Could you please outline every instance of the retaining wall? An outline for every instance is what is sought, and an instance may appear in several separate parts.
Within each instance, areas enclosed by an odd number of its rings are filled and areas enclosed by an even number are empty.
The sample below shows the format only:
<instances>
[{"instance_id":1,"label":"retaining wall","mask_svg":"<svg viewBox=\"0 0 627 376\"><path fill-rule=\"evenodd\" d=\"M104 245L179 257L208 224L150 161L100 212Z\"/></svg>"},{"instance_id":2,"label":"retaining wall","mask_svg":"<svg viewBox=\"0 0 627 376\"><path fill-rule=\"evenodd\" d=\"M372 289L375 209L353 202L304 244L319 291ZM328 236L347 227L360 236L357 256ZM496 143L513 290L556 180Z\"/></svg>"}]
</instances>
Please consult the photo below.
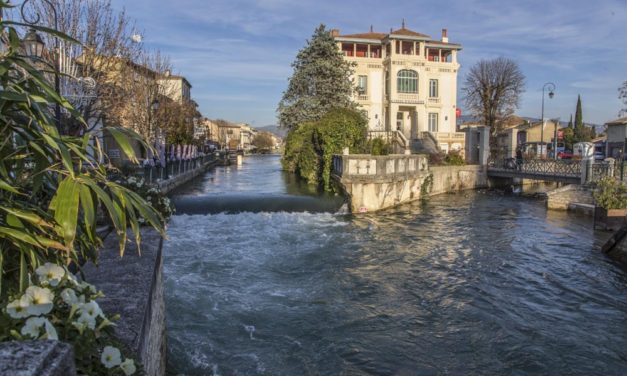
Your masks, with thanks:
<instances>
[{"instance_id":1,"label":"retaining wall","mask_svg":"<svg viewBox=\"0 0 627 376\"><path fill-rule=\"evenodd\" d=\"M464 166L433 166L428 168L432 175L433 183L429 195L435 195L460 191L484 188L488 188L488 180L486 166L474 165L466 165Z\"/></svg>"},{"instance_id":2,"label":"retaining wall","mask_svg":"<svg viewBox=\"0 0 627 376\"><path fill-rule=\"evenodd\" d=\"M115 334L127 348L135 354L137 360L143 364L147 375L165 375L166 357L165 314L164 288L162 278L163 261L162 250L162 239L159 233L152 229L147 228L142 231L141 256L134 242L128 242L123 258L119 254L117 237L113 235L108 236L101 251L98 266L89 263L84 269L86 280L104 292L105 297L99 299L99 304L108 317L120 313L121 319L116 323Z\"/></svg>"},{"instance_id":3,"label":"retaining wall","mask_svg":"<svg viewBox=\"0 0 627 376\"><path fill-rule=\"evenodd\" d=\"M166 194L177 188L183 184L206 172L210 168L224 162L221 159L217 159L208 162L204 165L197 168L178 175L172 178L165 180L161 181L157 184L161 191Z\"/></svg>"},{"instance_id":4,"label":"retaining wall","mask_svg":"<svg viewBox=\"0 0 627 376\"><path fill-rule=\"evenodd\" d=\"M592 194L592 190L588 187L580 185L567 185L546 193L547 199L547 208L554 210L568 210L571 205L575 203L581 204L592 205L594 204L594 199Z\"/></svg>"}]
</instances>

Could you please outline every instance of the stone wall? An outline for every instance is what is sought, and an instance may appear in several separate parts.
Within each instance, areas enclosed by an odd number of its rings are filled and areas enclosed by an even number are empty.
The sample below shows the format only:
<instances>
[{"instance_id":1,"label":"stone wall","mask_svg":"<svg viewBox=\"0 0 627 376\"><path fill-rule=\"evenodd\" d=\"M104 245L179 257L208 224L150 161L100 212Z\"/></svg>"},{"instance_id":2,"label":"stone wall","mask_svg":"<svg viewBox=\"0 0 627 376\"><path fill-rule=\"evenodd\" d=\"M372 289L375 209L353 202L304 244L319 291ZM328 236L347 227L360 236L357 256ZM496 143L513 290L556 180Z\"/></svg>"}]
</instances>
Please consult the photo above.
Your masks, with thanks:
<instances>
[{"instance_id":1,"label":"stone wall","mask_svg":"<svg viewBox=\"0 0 627 376\"><path fill-rule=\"evenodd\" d=\"M159 182L158 185L162 192L167 194L183 184L206 172L208 169L213 167L224 162L218 159L217 159L208 162L204 165L192 170L186 172L169 179Z\"/></svg>"},{"instance_id":2,"label":"stone wall","mask_svg":"<svg viewBox=\"0 0 627 376\"><path fill-rule=\"evenodd\" d=\"M71 345L66 343L50 340L43 340L39 341L20 341L4 342L0 343L0 375L25 376L75 376L76 374L73 349Z\"/></svg>"},{"instance_id":3,"label":"stone wall","mask_svg":"<svg viewBox=\"0 0 627 376\"><path fill-rule=\"evenodd\" d=\"M343 155L334 157L334 177L338 179L343 189L349 198L352 212L357 213L371 212L391 207L420 198L421 187L424 181L428 176L426 155L394 155L382 156L360 155Z\"/></svg>"},{"instance_id":4,"label":"stone wall","mask_svg":"<svg viewBox=\"0 0 627 376\"><path fill-rule=\"evenodd\" d=\"M549 192L546 194L547 198L547 208L554 210L568 210L572 203L591 205L595 204L592 194L592 189L581 185L567 185Z\"/></svg>"},{"instance_id":5,"label":"stone wall","mask_svg":"<svg viewBox=\"0 0 627 376\"><path fill-rule=\"evenodd\" d=\"M463 166L433 166L428 168L432 175L433 183L428 195L436 195L446 193L450 193L465 190L479 189L488 187L488 182L487 171L484 166L476 165L467 165Z\"/></svg>"},{"instance_id":6,"label":"stone wall","mask_svg":"<svg viewBox=\"0 0 627 376\"><path fill-rule=\"evenodd\" d=\"M104 292L105 297L99 299L100 306L107 315L121 314L121 319L116 323L115 334L137 358L143 365L148 376L164 375L166 362L165 311L164 288L162 278L162 239L159 233L146 227L142 232L141 255L133 241L128 243L123 258L119 254L117 237L113 235L108 236L101 251L98 266L89 263L84 269L87 282L91 283Z\"/></svg>"}]
</instances>

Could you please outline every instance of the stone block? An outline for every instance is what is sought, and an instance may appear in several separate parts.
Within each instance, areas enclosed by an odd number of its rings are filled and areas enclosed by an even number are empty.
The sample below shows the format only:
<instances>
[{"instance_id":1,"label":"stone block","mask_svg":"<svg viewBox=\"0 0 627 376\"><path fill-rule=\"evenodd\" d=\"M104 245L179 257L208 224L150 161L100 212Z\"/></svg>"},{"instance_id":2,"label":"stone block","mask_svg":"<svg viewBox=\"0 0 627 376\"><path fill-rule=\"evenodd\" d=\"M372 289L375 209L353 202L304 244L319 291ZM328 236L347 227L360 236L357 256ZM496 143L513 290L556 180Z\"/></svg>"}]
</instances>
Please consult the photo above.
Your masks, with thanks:
<instances>
[{"instance_id":1,"label":"stone block","mask_svg":"<svg viewBox=\"0 0 627 376\"><path fill-rule=\"evenodd\" d=\"M23 376L72 376L76 375L73 349L71 345L63 342L50 340L43 341L17 341L0 343L0 375Z\"/></svg>"}]
</instances>

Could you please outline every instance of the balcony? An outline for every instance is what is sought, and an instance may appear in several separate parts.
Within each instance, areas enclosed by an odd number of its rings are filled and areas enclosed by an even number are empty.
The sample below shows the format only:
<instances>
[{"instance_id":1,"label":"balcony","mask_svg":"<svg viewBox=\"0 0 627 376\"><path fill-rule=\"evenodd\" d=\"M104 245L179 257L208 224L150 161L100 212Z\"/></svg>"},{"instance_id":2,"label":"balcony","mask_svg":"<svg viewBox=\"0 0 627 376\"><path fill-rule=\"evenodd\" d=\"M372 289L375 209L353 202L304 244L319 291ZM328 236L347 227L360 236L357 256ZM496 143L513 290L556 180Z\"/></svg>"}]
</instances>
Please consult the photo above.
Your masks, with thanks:
<instances>
[{"instance_id":1,"label":"balcony","mask_svg":"<svg viewBox=\"0 0 627 376\"><path fill-rule=\"evenodd\" d=\"M367 95L360 94L357 96L357 100L360 101L369 101L369 96Z\"/></svg>"},{"instance_id":2,"label":"balcony","mask_svg":"<svg viewBox=\"0 0 627 376\"><path fill-rule=\"evenodd\" d=\"M415 94L411 93L397 93L393 95L392 96L392 102L394 103L415 104L424 104L424 101L419 99L419 96L416 92Z\"/></svg>"}]
</instances>

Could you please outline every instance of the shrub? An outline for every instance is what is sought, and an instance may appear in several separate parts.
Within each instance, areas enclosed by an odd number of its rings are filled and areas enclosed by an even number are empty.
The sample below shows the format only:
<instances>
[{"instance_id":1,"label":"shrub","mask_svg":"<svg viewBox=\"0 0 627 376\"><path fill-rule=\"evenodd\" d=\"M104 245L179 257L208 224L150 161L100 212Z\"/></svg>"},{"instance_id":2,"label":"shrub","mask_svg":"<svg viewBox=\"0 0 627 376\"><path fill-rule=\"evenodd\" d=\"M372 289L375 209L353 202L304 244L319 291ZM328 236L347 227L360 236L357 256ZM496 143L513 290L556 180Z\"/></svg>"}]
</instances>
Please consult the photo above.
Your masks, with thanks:
<instances>
[{"instance_id":1,"label":"shrub","mask_svg":"<svg viewBox=\"0 0 627 376\"><path fill-rule=\"evenodd\" d=\"M465 161L460 152L458 151L454 150L452 151L451 151L446 155L445 160L446 164L454 166L460 166L465 165Z\"/></svg>"},{"instance_id":2,"label":"shrub","mask_svg":"<svg viewBox=\"0 0 627 376\"><path fill-rule=\"evenodd\" d=\"M331 189L331 180L332 158L334 154L340 154L346 146L353 152L363 152L366 147L366 131L367 121L361 112L349 109L334 109L317 121L300 124L297 128L290 131L285 142L285 149L282 164L287 171L295 172L310 184L315 185L321 185L326 191Z\"/></svg>"},{"instance_id":3,"label":"shrub","mask_svg":"<svg viewBox=\"0 0 627 376\"><path fill-rule=\"evenodd\" d=\"M371 155L378 156L383 155L387 155L391 154L392 148L390 144L380 138L374 138L369 141L366 148L370 153Z\"/></svg>"},{"instance_id":4,"label":"shrub","mask_svg":"<svg viewBox=\"0 0 627 376\"><path fill-rule=\"evenodd\" d=\"M607 210L627 208L627 185L612 177L604 177L597 182L597 186L593 194L596 204L597 205Z\"/></svg>"}]
</instances>

